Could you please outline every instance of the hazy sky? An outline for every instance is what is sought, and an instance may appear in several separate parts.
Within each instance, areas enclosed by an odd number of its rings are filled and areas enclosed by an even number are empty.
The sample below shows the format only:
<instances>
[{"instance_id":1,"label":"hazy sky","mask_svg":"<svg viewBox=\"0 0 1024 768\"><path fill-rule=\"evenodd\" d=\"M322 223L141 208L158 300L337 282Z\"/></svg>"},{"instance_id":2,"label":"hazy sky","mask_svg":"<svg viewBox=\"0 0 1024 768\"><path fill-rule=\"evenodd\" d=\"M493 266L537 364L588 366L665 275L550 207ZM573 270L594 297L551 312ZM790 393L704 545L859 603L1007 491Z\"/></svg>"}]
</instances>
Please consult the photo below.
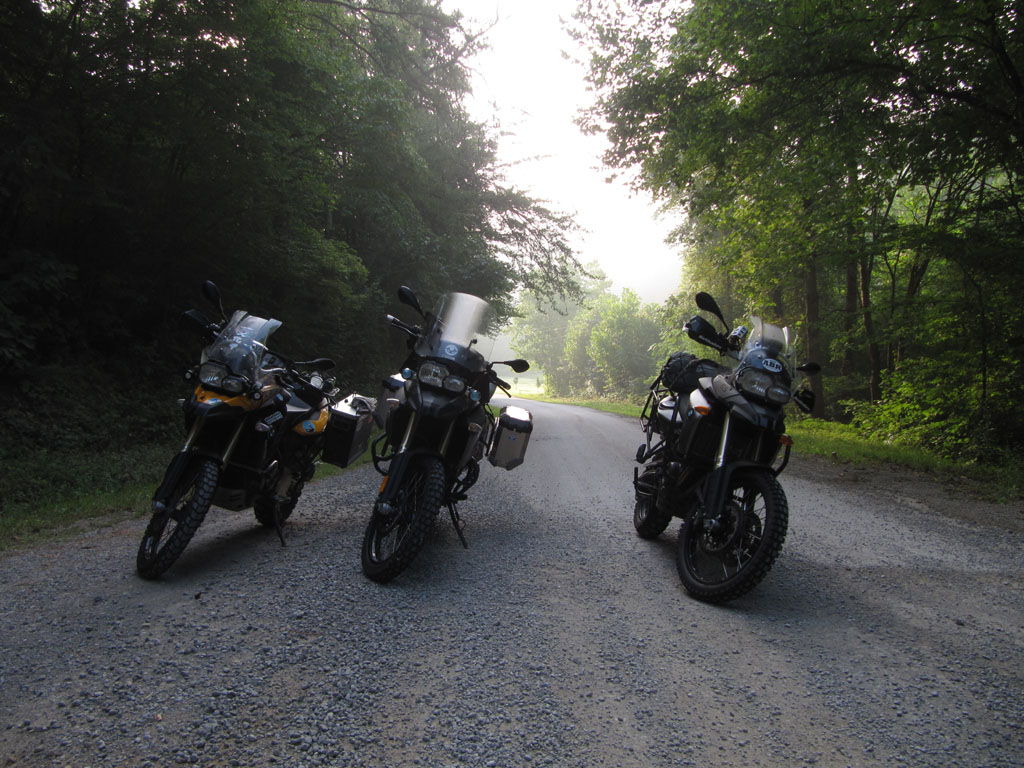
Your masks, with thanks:
<instances>
[{"instance_id":1,"label":"hazy sky","mask_svg":"<svg viewBox=\"0 0 1024 768\"><path fill-rule=\"evenodd\" d=\"M461 10L471 29L493 26L486 38L491 48L468 62L474 71L472 99L467 104L474 119L489 124L496 120L505 134L499 141L499 159L512 166L507 173L510 184L550 203L554 209L573 214L584 230L577 245L584 263L596 260L613 282L616 293L626 286L648 301L663 302L678 286L681 262L679 249L663 243L674 221L657 215L657 209L646 193L632 194L624 182L605 183L610 171L601 167L600 156L606 144L602 136L583 136L574 122L580 108L591 101L583 79L584 68L562 54L576 49L558 19L571 17L576 0L443 0L446 10Z\"/></svg>"}]
</instances>

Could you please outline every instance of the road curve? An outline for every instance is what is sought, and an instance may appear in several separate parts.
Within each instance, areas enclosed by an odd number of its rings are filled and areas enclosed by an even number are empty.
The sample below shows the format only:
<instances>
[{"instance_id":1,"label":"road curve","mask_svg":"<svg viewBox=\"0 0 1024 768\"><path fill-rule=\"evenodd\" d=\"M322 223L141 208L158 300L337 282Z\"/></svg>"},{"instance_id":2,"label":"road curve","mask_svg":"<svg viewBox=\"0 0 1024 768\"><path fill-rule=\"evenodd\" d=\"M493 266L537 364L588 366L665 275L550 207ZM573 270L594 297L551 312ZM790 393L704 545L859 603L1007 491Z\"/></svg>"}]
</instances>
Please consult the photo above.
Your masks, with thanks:
<instances>
[{"instance_id":1,"label":"road curve","mask_svg":"<svg viewBox=\"0 0 1024 768\"><path fill-rule=\"evenodd\" d=\"M470 548L464 551L446 518L440 517L423 553L405 574L385 587L367 581L359 568L359 544L379 478L369 466L311 485L286 528L287 548L253 523L252 514L213 510L177 565L159 583L141 581L132 569L145 521L113 521L66 540L0 554L0 765L25 766L536 766L1019 766L1024 752L1024 520L1019 506L982 504L925 478L852 469L797 457L781 479L791 506L790 534L776 567L756 590L723 608L688 599L674 570L675 524L655 542L632 533L632 458L642 435L635 420L571 406L518 402L535 413L535 428L524 465L510 472L486 466L462 511Z\"/></svg>"}]
</instances>

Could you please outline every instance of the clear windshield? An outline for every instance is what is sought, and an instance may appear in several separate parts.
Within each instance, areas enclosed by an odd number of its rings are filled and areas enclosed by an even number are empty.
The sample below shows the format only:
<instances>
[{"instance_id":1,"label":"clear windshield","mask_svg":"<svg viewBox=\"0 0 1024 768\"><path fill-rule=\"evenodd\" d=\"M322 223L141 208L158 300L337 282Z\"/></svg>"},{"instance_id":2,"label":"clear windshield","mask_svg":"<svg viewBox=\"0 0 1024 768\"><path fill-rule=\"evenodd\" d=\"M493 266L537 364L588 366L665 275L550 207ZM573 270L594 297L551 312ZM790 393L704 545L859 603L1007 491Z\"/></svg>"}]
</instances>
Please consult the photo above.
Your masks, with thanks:
<instances>
[{"instance_id":1,"label":"clear windshield","mask_svg":"<svg viewBox=\"0 0 1024 768\"><path fill-rule=\"evenodd\" d=\"M789 327L780 327L765 322L759 317L751 316L752 329L739 356L742 361L752 352L761 352L784 363L792 374L793 367L792 352L791 346L792 341Z\"/></svg>"},{"instance_id":2,"label":"clear windshield","mask_svg":"<svg viewBox=\"0 0 1024 768\"><path fill-rule=\"evenodd\" d=\"M218 336L216 340L205 349L202 356L202 363L210 361L224 364L233 375L246 377L251 381L255 381L259 366L265 352L268 338L278 328L282 325L280 321L253 316L239 309Z\"/></svg>"},{"instance_id":3,"label":"clear windshield","mask_svg":"<svg viewBox=\"0 0 1024 768\"><path fill-rule=\"evenodd\" d=\"M471 370L482 370L493 341L483 336L489 326L492 310L487 302L475 296L462 293L449 293L442 298L434 317L434 323L418 342L415 351L422 356L450 360Z\"/></svg>"}]
</instances>

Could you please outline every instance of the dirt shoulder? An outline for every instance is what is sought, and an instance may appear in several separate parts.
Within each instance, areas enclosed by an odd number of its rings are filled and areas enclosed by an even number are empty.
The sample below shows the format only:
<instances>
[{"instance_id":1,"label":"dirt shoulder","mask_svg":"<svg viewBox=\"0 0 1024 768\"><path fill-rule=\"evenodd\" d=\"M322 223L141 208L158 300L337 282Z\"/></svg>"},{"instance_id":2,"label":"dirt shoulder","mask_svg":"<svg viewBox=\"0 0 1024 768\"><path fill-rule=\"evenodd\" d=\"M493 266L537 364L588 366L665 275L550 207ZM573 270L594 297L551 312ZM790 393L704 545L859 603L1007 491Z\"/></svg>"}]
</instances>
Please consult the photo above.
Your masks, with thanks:
<instances>
[{"instance_id":1,"label":"dirt shoulder","mask_svg":"<svg viewBox=\"0 0 1024 768\"><path fill-rule=\"evenodd\" d=\"M1024 532L1024 500L1018 499L1006 502L997 502L990 500L984 483L964 476L938 476L934 474L890 465L857 465L829 460L822 457L804 455L794 457L786 471L805 479L812 479L845 489L855 489L860 492L893 497L910 502L915 508L970 523L988 526L1016 533Z\"/></svg>"}]
</instances>

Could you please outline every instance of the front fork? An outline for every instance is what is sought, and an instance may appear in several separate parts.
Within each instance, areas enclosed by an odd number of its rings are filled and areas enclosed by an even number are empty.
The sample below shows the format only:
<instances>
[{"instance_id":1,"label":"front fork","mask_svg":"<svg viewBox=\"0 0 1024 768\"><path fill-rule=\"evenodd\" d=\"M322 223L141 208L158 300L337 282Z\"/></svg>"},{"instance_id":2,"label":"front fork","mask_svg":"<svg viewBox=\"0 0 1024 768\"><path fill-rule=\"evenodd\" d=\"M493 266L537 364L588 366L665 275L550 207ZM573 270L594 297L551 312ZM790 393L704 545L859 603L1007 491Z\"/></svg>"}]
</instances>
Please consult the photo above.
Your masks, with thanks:
<instances>
[{"instance_id":1,"label":"front fork","mask_svg":"<svg viewBox=\"0 0 1024 768\"><path fill-rule=\"evenodd\" d=\"M400 491L404 474L408 469L410 462L417 452L410 451L409 447L419 420L419 411L413 411L401 442L397 449L382 483L374 509L374 513L391 519L395 512L394 502ZM454 500L449 497L447 505L453 524L463 546L468 547ZM447 450L455 427L454 419L449 425L441 445L440 454L443 458Z\"/></svg>"},{"instance_id":2,"label":"front fork","mask_svg":"<svg viewBox=\"0 0 1024 768\"><path fill-rule=\"evenodd\" d=\"M410 459L408 448L419 420L419 415L418 411L412 411L401 442L397 448L380 488L374 511L389 516L393 513L393 503L402 485L401 481Z\"/></svg>"},{"instance_id":3,"label":"front fork","mask_svg":"<svg viewBox=\"0 0 1024 768\"><path fill-rule=\"evenodd\" d=\"M179 453L173 458L166 471L163 481L154 494L152 508L154 515L167 515L169 508L174 506L178 499L171 498L194 455L192 448L205 422L205 418L201 414L195 420ZM244 425L244 421L240 421L225 450L219 458L219 463L221 467L225 466L239 441Z\"/></svg>"},{"instance_id":4,"label":"front fork","mask_svg":"<svg viewBox=\"0 0 1024 768\"><path fill-rule=\"evenodd\" d=\"M707 529L713 532L720 524L719 520L724 501L724 496L732 470L732 465L726 465L726 458L729 437L731 412L727 409L724 415L721 435L715 459L714 469L709 474L704 484L701 503L695 506L696 513L693 522L695 530Z\"/></svg>"},{"instance_id":5,"label":"front fork","mask_svg":"<svg viewBox=\"0 0 1024 768\"><path fill-rule=\"evenodd\" d=\"M177 487L192 457L192 446L201 428L203 420L201 417L195 420L187 435L184 445L179 453L174 456L167 469L162 482L154 494L152 505L153 515L165 515L172 504L171 495Z\"/></svg>"},{"instance_id":6,"label":"front fork","mask_svg":"<svg viewBox=\"0 0 1024 768\"><path fill-rule=\"evenodd\" d=\"M700 524L718 520L726 502L726 495L731 477L736 470L751 467L758 467L771 472L776 476L781 473L788 463L790 456L792 440L783 440L785 451L783 459L779 467L773 468L749 461L726 463L730 422L730 411L725 411L722 432L716 456L714 469L708 476L704 485L702 503L696 507L697 511L695 523Z\"/></svg>"}]
</instances>

